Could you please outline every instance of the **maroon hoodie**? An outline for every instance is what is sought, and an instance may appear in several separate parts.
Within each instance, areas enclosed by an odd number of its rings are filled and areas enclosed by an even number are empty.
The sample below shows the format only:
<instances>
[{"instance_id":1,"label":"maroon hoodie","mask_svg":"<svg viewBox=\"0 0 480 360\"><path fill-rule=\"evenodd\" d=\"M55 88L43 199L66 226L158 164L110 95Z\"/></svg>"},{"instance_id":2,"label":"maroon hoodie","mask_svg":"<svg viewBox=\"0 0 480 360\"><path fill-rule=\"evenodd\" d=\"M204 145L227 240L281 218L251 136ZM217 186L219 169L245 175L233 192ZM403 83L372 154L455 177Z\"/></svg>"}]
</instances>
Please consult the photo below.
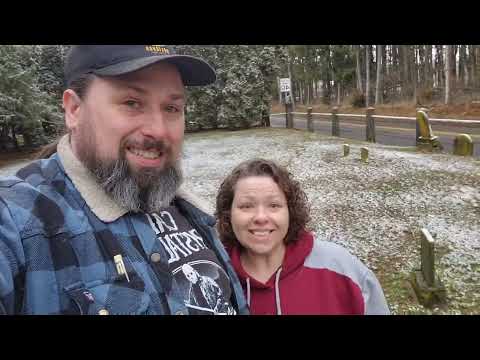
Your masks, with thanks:
<instances>
[{"instance_id":1,"label":"maroon hoodie","mask_svg":"<svg viewBox=\"0 0 480 360\"><path fill-rule=\"evenodd\" d=\"M250 307L250 312L255 315L292 314L389 314L389 310L381 287L374 274L344 248L334 243L316 240L312 234L302 231L298 241L287 246L285 255L282 265L265 284L258 281L245 272L240 260L240 248L236 246L228 250L234 267L239 277Z\"/></svg>"}]
</instances>

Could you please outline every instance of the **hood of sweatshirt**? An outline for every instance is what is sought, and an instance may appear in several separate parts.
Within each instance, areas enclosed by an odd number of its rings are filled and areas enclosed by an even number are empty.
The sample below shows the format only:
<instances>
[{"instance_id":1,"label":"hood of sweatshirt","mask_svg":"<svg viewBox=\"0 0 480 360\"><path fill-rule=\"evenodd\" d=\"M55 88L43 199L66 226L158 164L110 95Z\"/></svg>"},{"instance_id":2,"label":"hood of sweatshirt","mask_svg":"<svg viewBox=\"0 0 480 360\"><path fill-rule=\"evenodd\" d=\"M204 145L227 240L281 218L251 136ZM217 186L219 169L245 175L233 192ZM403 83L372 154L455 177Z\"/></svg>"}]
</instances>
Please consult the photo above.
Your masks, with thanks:
<instances>
[{"instance_id":1,"label":"hood of sweatshirt","mask_svg":"<svg viewBox=\"0 0 480 360\"><path fill-rule=\"evenodd\" d=\"M279 293L279 284L281 280L287 277L298 269L302 267L306 258L312 250L313 246L314 238L312 233L302 230L299 234L299 238L295 243L287 245L285 255L282 264L266 283L262 283L254 278L245 271L240 260L241 249L238 245L227 249L231 259L234 268L242 284L246 288L247 302L250 306L250 293L251 289L258 289L275 288L277 313L281 315L281 309Z\"/></svg>"}]
</instances>

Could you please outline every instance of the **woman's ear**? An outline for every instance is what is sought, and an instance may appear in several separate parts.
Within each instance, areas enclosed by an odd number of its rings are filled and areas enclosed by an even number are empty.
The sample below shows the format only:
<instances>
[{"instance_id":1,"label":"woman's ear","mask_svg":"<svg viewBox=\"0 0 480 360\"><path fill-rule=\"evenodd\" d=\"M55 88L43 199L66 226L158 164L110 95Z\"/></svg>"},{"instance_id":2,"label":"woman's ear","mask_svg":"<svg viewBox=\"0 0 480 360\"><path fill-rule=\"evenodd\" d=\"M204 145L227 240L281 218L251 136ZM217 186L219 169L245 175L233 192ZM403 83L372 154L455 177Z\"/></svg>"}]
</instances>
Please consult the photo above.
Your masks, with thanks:
<instances>
[{"instance_id":1,"label":"woman's ear","mask_svg":"<svg viewBox=\"0 0 480 360\"><path fill-rule=\"evenodd\" d=\"M68 130L73 131L78 127L80 108L82 102L78 95L72 89L68 89L64 91L62 101L63 99L63 106L65 113L65 120L66 126Z\"/></svg>"}]
</instances>

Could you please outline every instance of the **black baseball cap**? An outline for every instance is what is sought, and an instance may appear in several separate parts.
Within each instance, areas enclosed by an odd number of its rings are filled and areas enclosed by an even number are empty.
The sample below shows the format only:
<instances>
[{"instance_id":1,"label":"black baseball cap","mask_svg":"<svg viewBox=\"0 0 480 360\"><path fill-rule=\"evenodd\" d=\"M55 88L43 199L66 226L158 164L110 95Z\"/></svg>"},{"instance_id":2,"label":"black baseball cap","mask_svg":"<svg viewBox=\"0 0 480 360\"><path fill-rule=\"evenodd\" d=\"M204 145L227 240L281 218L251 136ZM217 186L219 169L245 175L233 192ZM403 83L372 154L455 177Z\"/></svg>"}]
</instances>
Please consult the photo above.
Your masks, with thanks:
<instances>
[{"instance_id":1,"label":"black baseball cap","mask_svg":"<svg viewBox=\"0 0 480 360\"><path fill-rule=\"evenodd\" d=\"M214 69L204 60L193 56L175 54L174 50L171 46L157 45L73 45L66 59L64 70L66 84L69 86L71 82L81 75L89 73L95 74L101 76L115 76L125 74L139 70L145 67L161 61L169 62L177 67L183 80L184 85L189 86L199 86L211 84L216 81L216 74Z\"/></svg>"}]
</instances>

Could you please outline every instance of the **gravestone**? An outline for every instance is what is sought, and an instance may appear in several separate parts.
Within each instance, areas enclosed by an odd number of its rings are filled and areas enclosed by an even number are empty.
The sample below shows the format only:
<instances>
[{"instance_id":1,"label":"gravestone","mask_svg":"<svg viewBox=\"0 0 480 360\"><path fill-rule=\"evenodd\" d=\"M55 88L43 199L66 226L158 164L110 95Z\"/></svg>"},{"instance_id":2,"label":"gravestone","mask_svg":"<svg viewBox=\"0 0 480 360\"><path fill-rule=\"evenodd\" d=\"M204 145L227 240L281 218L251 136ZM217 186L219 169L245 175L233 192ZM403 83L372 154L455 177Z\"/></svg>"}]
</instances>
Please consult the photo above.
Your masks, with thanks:
<instances>
[{"instance_id":1,"label":"gravestone","mask_svg":"<svg viewBox=\"0 0 480 360\"><path fill-rule=\"evenodd\" d=\"M350 146L348 144L344 144L343 147L344 153L344 157L348 156L350 152Z\"/></svg>"},{"instance_id":2,"label":"gravestone","mask_svg":"<svg viewBox=\"0 0 480 360\"><path fill-rule=\"evenodd\" d=\"M368 148L364 147L362 147L361 149L360 147L361 153L361 161L365 163L368 163L369 153Z\"/></svg>"},{"instance_id":3,"label":"gravestone","mask_svg":"<svg viewBox=\"0 0 480 360\"><path fill-rule=\"evenodd\" d=\"M421 231L421 265L420 270L415 270L412 274L410 280L416 296L419 303L426 307L430 308L437 304L443 304L446 300L446 291L444 286L436 274L435 269L435 241L427 229L423 228Z\"/></svg>"},{"instance_id":4,"label":"gravestone","mask_svg":"<svg viewBox=\"0 0 480 360\"><path fill-rule=\"evenodd\" d=\"M469 134L460 134L455 137L454 142L454 155L469 156L473 156L474 151L474 147L472 139Z\"/></svg>"},{"instance_id":5,"label":"gravestone","mask_svg":"<svg viewBox=\"0 0 480 360\"><path fill-rule=\"evenodd\" d=\"M416 144L419 149L428 151L441 150L444 148L439 141L437 136L434 136L430 123L428 115L424 109L420 109L417 112L416 120L417 118L417 130L418 136L416 140Z\"/></svg>"}]
</instances>

